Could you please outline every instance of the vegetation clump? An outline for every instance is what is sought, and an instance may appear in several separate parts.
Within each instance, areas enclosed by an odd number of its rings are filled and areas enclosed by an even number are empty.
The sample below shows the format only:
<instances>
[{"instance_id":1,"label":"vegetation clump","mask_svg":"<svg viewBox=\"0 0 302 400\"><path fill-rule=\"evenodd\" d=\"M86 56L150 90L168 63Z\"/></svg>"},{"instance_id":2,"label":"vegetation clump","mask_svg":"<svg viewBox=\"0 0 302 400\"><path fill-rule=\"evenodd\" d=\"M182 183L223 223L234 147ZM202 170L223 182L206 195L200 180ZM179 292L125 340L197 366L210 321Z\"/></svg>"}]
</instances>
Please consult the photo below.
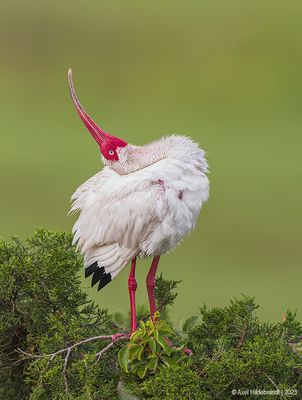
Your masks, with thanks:
<instances>
[{"instance_id":1,"label":"vegetation clump","mask_svg":"<svg viewBox=\"0 0 302 400\"><path fill-rule=\"evenodd\" d=\"M169 367L176 364L177 360L180 360L179 353L183 347L178 348L171 345L171 342L167 335L174 335L174 332L170 326L164 321L159 319L159 313L155 313L155 315L146 322L142 321L139 321L139 327L131 336L129 342L120 349L119 354L119 359L120 365L125 372L131 372L138 375L140 378L144 378L148 372L155 373L159 370L162 365Z\"/></svg>"},{"instance_id":2,"label":"vegetation clump","mask_svg":"<svg viewBox=\"0 0 302 400\"><path fill-rule=\"evenodd\" d=\"M200 319L194 318L193 323L185 322L184 327L188 326L189 332L181 331L177 333L183 337L188 337L187 344L193 351L192 357L182 360L181 364L161 369L158 374L150 375L140 384L135 378L129 379L129 385L139 398L162 399L223 399L246 398L253 399L259 398L259 391L270 393L265 395L265 399L274 399L281 396L296 399L302 399L302 350L301 345L302 325L296 319L296 315L288 310L282 322L275 324L260 322L255 312L258 307L255 303L254 299L244 296L240 299L233 299L228 307L208 309L204 305L200 310Z\"/></svg>"},{"instance_id":3,"label":"vegetation clump","mask_svg":"<svg viewBox=\"0 0 302 400\"><path fill-rule=\"evenodd\" d=\"M161 275L157 281L157 303L161 309L161 320L158 313L152 320L142 307L139 328L127 342L127 329L121 325L129 318L120 314L112 317L104 310L95 305L81 288L79 276L83 261L72 245L72 236L66 233L41 230L37 231L23 243L16 238L9 242L0 241L0 398L4 400L22 399L35 400L89 400L124 399L129 398L129 393L139 399L188 400L225 400L237 398L259 399L259 390L266 391L265 399L287 398L302 399L302 326L293 312L288 311L280 323L260 322L256 313L258 307L253 298L243 296L239 299L233 299L227 307L209 309L205 306L201 307L199 315L188 318L179 329L167 322L167 306L172 306L176 295L174 291L178 282L165 280ZM121 330L126 334L113 342L112 335ZM182 353L185 346L193 351L191 358ZM173 342L172 347L168 344L170 337Z\"/></svg>"},{"instance_id":4,"label":"vegetation clump","mask_svg":"<svg viewBox=\"0 0 302 400\"><path fill-rule=\"evenodd\" d=\"M20 399L63 399L67 391L63 377L67 378L69 398L96 399L94 392L101 389L103 393L102 398L111 399L118 380L118 372L114 358L106 357L96 365L93 355L105 346L107 342L90 342L75 349L70 355L65 375L63 373L66 354L62 354L55 357L31 358L21 354L18 349L30 354L41 355L55 352L88 337L105 334L114 329L106 310L102 310L87 298L87 294L81 289L78 272L82 267L82 261L72 245L72 236L66 233L38 230L23 243L16 238L10 242L0 241L0 301L1 305L0 322L0 398L4 400Z\"/></svg>"}]
</instances>

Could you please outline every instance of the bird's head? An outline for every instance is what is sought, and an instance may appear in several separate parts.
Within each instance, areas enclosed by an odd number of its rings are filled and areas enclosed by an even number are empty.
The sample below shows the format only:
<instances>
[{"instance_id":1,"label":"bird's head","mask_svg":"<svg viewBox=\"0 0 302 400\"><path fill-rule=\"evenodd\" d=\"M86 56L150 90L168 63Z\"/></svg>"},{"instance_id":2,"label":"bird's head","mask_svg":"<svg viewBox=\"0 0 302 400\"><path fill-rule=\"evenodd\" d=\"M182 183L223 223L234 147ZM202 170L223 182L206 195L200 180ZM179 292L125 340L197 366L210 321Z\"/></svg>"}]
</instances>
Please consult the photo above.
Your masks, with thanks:
<instances>
[{"instance_id":1,"label":"bird's head","mask_svg":"<svg viewBox=\"0 0 302 400\"><path fill-rule=\"evenodd\" d=\"M127 155L131 150L132 146L123 140L119 138L115 137L104 131L97 125L85 111L81 105L75 91L73 82L72 77L72 71L70 68L68 72L68 77L69 87L72 99L78 114L89 131L95 140L98 144L105 164L120 173L122 172L123 168L122 164L124 164L127 160Z\"/></svg>"}]
</instances>

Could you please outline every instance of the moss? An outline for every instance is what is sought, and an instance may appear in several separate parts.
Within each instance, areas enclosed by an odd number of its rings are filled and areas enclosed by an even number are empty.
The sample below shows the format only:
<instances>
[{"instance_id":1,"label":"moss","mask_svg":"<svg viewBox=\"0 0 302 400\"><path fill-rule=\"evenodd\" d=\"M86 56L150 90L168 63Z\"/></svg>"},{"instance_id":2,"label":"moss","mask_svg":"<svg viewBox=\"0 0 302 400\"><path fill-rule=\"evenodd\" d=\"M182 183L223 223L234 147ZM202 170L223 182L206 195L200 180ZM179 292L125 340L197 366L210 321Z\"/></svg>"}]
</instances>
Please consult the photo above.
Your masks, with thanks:
<instances>
[{"instance_id":1,"label":"moss","mask_svg":"<svg viewBox=\"0 0 302 400\"><path fill-rule=\"evenodd\" d=\"M178 400L189 399L187 400L196 399L205 400L210 399L209 395L202 390L201 384L202 384L196 372L193 370L190 362L187 362L181 365L161 368L159 372L152 377L150 377L142 382L136 382L136 384L132 381L129 386L137 396L142 399L167 400L173 399Z\"/></svg>"}]
</instances>

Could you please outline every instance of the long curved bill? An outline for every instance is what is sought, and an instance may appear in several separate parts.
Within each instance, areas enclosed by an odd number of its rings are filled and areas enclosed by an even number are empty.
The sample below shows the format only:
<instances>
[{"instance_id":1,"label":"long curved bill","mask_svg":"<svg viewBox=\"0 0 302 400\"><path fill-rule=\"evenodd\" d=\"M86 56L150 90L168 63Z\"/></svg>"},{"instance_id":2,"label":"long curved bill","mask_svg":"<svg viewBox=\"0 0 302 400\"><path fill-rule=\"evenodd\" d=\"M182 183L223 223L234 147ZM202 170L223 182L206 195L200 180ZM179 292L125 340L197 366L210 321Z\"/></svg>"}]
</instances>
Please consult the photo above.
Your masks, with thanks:
<instances>
[{"instance_id":1,"label":"long curved bill","mask_svg":"<svg viewBox=\"0 0 302 400\"><path fill-rule=\"evenodd\" d=\"M69 68L68 73L68 80L70 92L71 96L77 112L80 117L87 128L98 144L100 145L107 140L112 135L110 135L101 129L91 118L86 112L83 108L76 94L72 78L72 72L71 68Z\"/></svg>"}]
</instances>

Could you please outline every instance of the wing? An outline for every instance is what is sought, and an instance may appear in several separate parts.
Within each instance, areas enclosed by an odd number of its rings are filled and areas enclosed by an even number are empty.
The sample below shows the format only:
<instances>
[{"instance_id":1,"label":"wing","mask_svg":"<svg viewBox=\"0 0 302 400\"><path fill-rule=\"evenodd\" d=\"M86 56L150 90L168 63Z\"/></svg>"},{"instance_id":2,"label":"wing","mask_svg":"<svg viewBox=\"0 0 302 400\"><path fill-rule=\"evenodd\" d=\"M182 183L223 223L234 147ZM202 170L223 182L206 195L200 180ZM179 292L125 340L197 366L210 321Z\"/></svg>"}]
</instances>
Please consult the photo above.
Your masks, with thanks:
<instances>
[{"instance_id":1,"label":"wing","mask_svg":"<svg viewBox=\"0 0 302 400\"><path fill-rule=\"evenodd\" d=\"M80 215L73 229L74 235L74 242L78 242L78 246L85 255L84 260L87 276L93 274L93 284L99 281L99 288L115 277L138 253L145 256L162 254L174 248L188 232L192 230L199 214L202 203L208 198L208 181L207 177L190 164L172 160L162 160L149 167L128 175L120 175L107 167L99 173L79 187L72 198L73 204L71 211L80 210Z\"/></svg>"},{"instance_id":2,"label":"wing","mask_svg":"<svg viewBox=\"0 0 302 400\"><path fill-rule=\"evenodd\" d=\"M105 169L80 186L72 197L73 204L70 212L80 211L79 217L73 228L74 242L78 242L78 247L84 255L85 273L86 277L93 274L92 285L99 283L99 289L111 281L140 251L140 243L145 241L161 222L162 208L162 197L159 186L152 183L149 177L137 174L121 176L109 168Z\"/></svg>"},{"instance_id":3,"label":"wing","mask_svg":"<svg viewBox=\"0 0 302 400\"><path fill-rule=\"evenodd\" d=\"M79 210L80 215L73 229L74 237L74 242L78 242L78 246L84 254L92 246L98 246L116 243L122 248L138 248L139 244L153 227L160 222L159 208L161 208L160 199L160 193L157 186L152 184L151 180L134 174L126 175L120 175L106 167L102 172L99 173L79 187L72 197L73 203L71 212Z\"/></svg>"}]
</instances>

